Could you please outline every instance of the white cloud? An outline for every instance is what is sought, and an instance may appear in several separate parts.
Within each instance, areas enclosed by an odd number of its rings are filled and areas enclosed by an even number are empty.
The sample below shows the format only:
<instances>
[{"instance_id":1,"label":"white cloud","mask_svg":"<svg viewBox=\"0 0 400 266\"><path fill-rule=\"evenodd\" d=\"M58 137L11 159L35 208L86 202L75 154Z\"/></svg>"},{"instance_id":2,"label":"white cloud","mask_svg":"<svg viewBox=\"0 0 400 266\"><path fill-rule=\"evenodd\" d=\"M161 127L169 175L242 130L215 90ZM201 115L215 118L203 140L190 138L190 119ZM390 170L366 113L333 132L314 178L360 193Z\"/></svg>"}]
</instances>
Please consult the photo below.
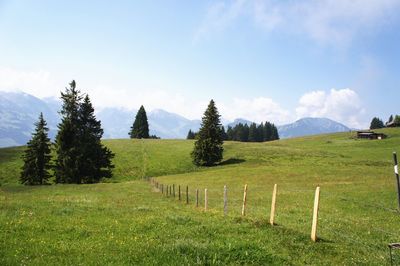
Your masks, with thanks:
<instances>
[{"instance_id":1,"label":"white cloud","mask_svg":"<svg viewBox=\"0 0 400 266\"><path fill-rule=\"evenodd\" d=\"M45 97L54 96L56 91L56 82L52 80L49 72L44 70L24 70L16 69L8 67L0 67L0 90L9 91L13 91L18 90L26 92L34 95L38 97Z\"/></svg>"},{"instance_id":2,"label":"white cloud","mask_svg":"<svg viewBox=\"0 0 400 266\"><path fill-rule=\"evenodd\" d=\"M222 116L228 119L232 120L236 118L242 118L259 123L264 121L270 121L277 124L281 124L286 123L291 121L291 116L289 111L284 109L280 105L269 98L261 97L256 98L248 99L241 99L235 98L231 103L227 104L222 104L220 107L220 112Z\"/></svg>"},{"instance_id":3,"label":"white cloud","mask_svg":"<svg viewBox=\"0 0 400 266\"><path fill-rule=\"evenodd\" d=\"M396 0L316 0L294 1L268 0L236 0L229 3L223 2L219 2L210 7L205 18L196 32L195 37L196 40L205 35L214 31L220 31L226 28L238 18L241 16L248 16L254 20L256 24L269 31L278 30L282 30L293 33L300 34L304 34L311 39L323 44L345 46L349 45L353 39L357 36L389 24L394 17L398 16L400 5L400 1Z\"/></svg>"},{"instance_id":4,"label":"white cloud","mask_svg":"<svg viewBox=\"0 0 400 266\"><path fill-rule=\"evenodd\" d=\"M356 128L365 128L366 124L363 118L365 113L365 110L357 93L350 89L342 89L340 90L332 89L328 92L322 91L314 91L304 94L299 101L299 105L296 109L297 118L306 117L326 117L345 124L345 125Z\"/></svg>"}]
</instances>

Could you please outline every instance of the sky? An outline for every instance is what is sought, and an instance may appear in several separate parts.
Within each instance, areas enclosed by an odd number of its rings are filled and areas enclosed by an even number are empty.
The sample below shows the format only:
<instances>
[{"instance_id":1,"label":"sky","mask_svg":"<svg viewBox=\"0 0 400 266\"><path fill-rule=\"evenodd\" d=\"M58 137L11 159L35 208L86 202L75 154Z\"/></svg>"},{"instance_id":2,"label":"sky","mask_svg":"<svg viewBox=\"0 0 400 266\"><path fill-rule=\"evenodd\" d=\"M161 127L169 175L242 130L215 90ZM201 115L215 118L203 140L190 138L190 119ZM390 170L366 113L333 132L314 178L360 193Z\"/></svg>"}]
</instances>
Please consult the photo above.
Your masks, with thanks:
<instances>
[{"instance_id":1,"label":"sky","mask_svg":"<svg viewBox=\"0 0 400 266\"><path fill-rule=\"evenodd\" d=\"M297 0L171 1L66 1L26 0L8 1L0 0L0 91L23 91L39 97L58 97L72 79L76 80L78 88L89 95L96 108L117 107L136 110L143 104L148 111L160 108L195 120L201 117L210 99L214 99L221 115L226 119L244 118L255 122L270 121L278 125L292 122L302 117L328 117L353 128L367 128L373 116L377 116L386 121L391 114L400 114L400 72L400 0Z\"/></svg>"}]
</instances>

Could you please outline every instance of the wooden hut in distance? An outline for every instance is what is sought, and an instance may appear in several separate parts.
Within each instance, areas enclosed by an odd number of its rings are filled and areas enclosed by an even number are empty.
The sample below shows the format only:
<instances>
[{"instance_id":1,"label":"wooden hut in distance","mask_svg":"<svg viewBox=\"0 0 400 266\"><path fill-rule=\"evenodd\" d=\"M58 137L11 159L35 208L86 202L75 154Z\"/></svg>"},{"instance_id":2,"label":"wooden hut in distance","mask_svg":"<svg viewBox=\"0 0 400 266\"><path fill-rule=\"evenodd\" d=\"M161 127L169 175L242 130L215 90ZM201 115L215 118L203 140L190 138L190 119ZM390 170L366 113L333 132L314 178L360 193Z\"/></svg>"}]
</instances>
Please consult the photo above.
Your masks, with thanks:
<instances>
[{"instance_id":1,"label":"wooden hut in distance","mask_svg":"<svg viewBox=\"0 0 400 266\"><path fill-rule=\"evenodd\" d=\"M371 139L369 140L378 139L384 139L388 136L382 133L376 133L372 131L357 131L357 138L364 139Z\"/></svg>"}]
</instances>

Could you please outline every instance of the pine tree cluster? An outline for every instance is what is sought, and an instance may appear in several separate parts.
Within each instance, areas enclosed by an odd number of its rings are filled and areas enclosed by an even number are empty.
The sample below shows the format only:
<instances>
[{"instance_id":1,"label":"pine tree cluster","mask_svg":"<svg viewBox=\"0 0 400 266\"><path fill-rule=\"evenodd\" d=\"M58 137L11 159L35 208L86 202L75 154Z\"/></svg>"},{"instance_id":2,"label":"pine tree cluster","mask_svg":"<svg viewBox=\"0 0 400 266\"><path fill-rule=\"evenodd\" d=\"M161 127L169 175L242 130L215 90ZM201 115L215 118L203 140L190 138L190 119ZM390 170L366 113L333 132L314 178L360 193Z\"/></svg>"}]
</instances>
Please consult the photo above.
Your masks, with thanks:
<instances>
[{"instance_id":1,"label":"pine tree cluster","mask_svg":"<svg viewBox=\"0 0 400 266\"><path fill-rule=\"evenodd\" d=\"M227 136L227 140L239 141L244 142L262 142L267 141L278 140L279 136L277 128L274 124L267 121L267 122L259 124L253 123L249 126L245 124L240 123L233 127L228 126L226 134Z\"/></svg>"},{"instance_id":2,"label":"pine tree cluster","mask_svg":"<svg viewBox=\"0 0 400 266\"><path fill-rule=\"evenodd\" d=\"M82 96L76 88L76 84L73 80L64 93L60 93L63 104L60 113L62 117L61 123L58 126L58 131L55 142L55 149L56 153L55 164L51 166L51 144L48 135L48 129L42 114L40 114L39 120L36 124L36 128L31 140L29 141L23 157L24 164L22 168L20 182L28 185L47 184L50 177L49 170L53 168L55 176L55 183L93 183L98 182L103 178L111 178L113 165L111 161L114 155L109 149L101 144L101 139L103 132L100 121L97 120L94 114L94 109L91 103L88 95Z\"/></svg>"},{"instance_id":3,"label":"pine tree cluster","mask_svg":"<svg viewBox=\"0 0 400 266\"><path fill-rule=\"evenodd\" d=\"M374 117L371 122L370 127L370 129L375 129L384 128L385 126L382 120L377 117Z\"/></svg>"},{"instance_id":4,"label":"pine tree cluster","mask_svg":"<svg viewBox=\"0 0 400 266\"><path fill-rule=\"evenodd\" d=\"M239 123L233 127L229 126L226 132L223 126L221 126L221 136L223 140L235 141L248 142L262 142L267 141L278 140L279 138L277 127L273 124L267 121L264 125L264 123L259 124L253 123L249 126L246 124ZM186 139L195 139L198 137L198 133L189 130L188 134Z\"/></svg>"},{"instance_id":5,"label":"pine tree cluster","mask_svg":"<svg viewBox=\"0 0 400 266\"><path fill-rule=\"evenodd\" d=\"M94 109L87 94L84 98L76 87L75 81L70 82L70 88L66 88L65 92L61 94L63 105L61 110L62 120L58 127L59 130L55 142L57 157L55 161L55 183L74 183L78 184L99 182L103 178L111 178L113 165L111 161L114 155L108 148L102 145L101 140L103 133L101 126L101 122L97 120L94 114Z\"/></svg>"}]
</instances>

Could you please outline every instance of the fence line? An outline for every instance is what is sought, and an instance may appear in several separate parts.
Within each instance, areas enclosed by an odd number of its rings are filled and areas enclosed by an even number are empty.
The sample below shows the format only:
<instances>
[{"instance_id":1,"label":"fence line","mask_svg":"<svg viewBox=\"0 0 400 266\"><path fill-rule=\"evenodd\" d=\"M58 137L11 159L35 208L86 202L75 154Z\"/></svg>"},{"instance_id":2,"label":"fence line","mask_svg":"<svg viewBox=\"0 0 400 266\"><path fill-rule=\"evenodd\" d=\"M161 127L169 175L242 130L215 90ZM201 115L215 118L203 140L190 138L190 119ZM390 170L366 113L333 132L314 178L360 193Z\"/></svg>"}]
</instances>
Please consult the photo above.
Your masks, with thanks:
<instances>
[{"instance_id":1,"label":"fence line","mask_svg":"<svg viewBox=\"0 0 400 266\"><path fill-rule=\"evenodd\" d=\"M384 250L385 245L371 244L372 243L366 244L359 238L354 238L347 234L346 235L338 231L334 231L329 227L324 227L318 232L322 232L322 238L327 233L335 237L339 236L341 238L357 244L377 253L381 254ZM246 184L243 190L229 188L230 194L239 194L240 190L243 194L242 209L242 216L246 215L247 200L248 192L251 199L256 193L257 197L257 200L260 200L259 193L263 194L262 198L269 195L270 191L263 189L254 189ZM204 211L208 211L209 205L209 192L221 195L221 203L224 217L228 215L228 211L227 207L228 203L228 197L227 192L228 188L225 184L221 189L212 188L211 190L205 187L204 194ZM357 204L366 208L374 208L394 213L398 213L398 211L393 209L387 208L380 205L370 204L363 202L359 202L336 194L326 193L324 192L322 203L327 199L325 198L331 199L348 201L354 204ZM311 237L313 241L317 241L317 232L318 216L315 212L318 211L319 202L317 202L317 190L319 193L319 186L315 193L314 206L314 214L312 218L312 232ZM274 224L277 192L276 183L272 193L270 223L272 225ZM306 189L302 190L287 189L280 189L280 193L282 197L287 194L284 192L297 192L302 193L306 192L312 194L313 190ZM369 228L369 232L380 232L385 234L389 237L395 237L394 233L375 227ZM337 220L346 221L352 224L356 223L364 227L369 226L365 223L345 218L342 216ZM155 180L151 179L151 184L157 189L161 188L161 193L164 193L164 184L160 184ZM175 198L175 184L173 185L166 185L167 189L166 195L174 195ZM196 207L199 207L199 190L197 187L195 195L191 198L195 197ZM189 204L189 186L186 184L186 204ZM239 204L240 199L229 199L230 204L234 203ZM322 215L327 213L331 216L333 212L328 212L323 208L320 210ZM179 202L181 199L181 185L178 185L178 190ZM292 215L284 214L280 214L276 217L289 217ZM375 253L376 258L382 259L382 255L377 256ZM309 208L311 211L312 207L310 203ZM265 205L259 208L267 208ZM330 219L328 223L332 223Z\"/></svg>"}]
</instances>

